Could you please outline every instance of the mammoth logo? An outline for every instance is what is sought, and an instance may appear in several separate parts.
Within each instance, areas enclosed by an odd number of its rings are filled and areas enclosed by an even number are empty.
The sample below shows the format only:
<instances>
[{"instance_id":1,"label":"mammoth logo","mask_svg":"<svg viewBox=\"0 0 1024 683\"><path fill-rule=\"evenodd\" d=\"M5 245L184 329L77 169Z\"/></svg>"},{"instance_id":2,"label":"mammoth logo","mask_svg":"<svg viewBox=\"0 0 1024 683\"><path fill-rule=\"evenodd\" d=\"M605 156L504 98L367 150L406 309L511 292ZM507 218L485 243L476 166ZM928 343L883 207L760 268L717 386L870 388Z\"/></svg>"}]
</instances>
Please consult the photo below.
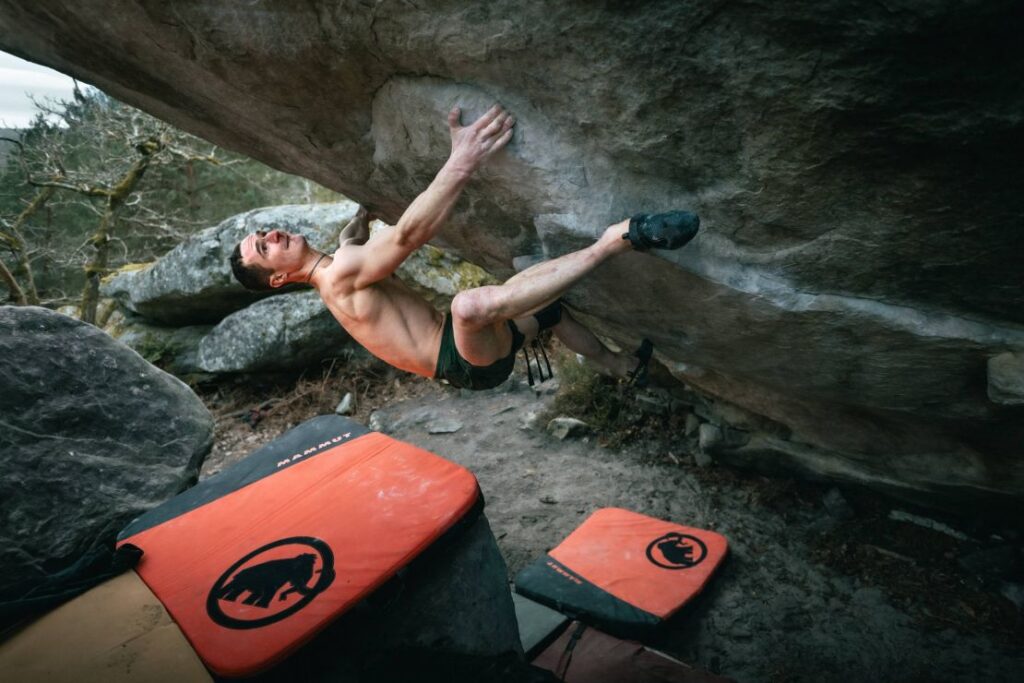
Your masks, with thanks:
<instances>
[{"instance_id":1,"label":"mammoth logo","mask_svg":"<svg viewBox=\"0 0 1024 683\"><path fill-rule=\"evenodd\" d=\"M213 621L228 628L241 629L257 628L282 620L302 609L331 584L335 576L333 568L333 554L329 546L321 540L309 537L290 537L267 544L247 554L224 572L213 586L207 598L207 612Z\"/></svg>"},{"instance_id":2,"label":"mammoth logo","mask_svg":"<svg viewBox=\"0 0 1024 683\"><path fill-rule=\"evenodd\" d=\"M677 532L670 532L650 542L646 551L647 558L654 564L665 569L686 569L698 565L707 556L707 549L704 543L698 538L694 536Z\"/></svg>"}]
</instances>

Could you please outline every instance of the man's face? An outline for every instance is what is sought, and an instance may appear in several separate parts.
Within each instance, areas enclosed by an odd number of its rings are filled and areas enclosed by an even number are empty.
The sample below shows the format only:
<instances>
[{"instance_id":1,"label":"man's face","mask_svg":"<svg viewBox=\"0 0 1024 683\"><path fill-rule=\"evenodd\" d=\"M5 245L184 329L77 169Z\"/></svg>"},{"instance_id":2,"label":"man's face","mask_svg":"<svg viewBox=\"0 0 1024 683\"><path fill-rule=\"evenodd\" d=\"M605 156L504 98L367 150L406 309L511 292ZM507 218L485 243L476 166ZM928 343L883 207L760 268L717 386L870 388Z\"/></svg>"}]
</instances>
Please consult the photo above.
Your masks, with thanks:
<instances>
[{"instance_id":1,"label":"man's face","mask_svg":"<svg viewBox=\"0 0 1024 683\"><path fill-rule=\"evenodd\" d=\"M247 235L242 241L240 247L243 263L248 266L256 266L273 271L270 280L272 286L279 286L284 283L283 279L296 272L304 265L304 258L307 247L305 238L275 229L268 232L260 231Z\"/></svg>"}]
</instances>

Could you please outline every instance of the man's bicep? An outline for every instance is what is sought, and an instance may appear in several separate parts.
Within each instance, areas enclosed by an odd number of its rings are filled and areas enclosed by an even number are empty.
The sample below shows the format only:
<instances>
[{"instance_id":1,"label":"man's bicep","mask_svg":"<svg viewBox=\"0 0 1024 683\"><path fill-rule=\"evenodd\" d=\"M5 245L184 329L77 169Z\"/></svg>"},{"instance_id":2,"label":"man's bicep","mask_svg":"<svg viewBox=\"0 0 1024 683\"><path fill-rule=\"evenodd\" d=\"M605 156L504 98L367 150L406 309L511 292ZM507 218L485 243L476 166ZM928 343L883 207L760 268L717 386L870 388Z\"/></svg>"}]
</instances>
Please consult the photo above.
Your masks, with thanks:
<instances>
[{"instance_id":1,"label":"man's bicep","mask_svg":"<svg viewBox=\"0 0 1024 683\"><path fill-rule=\"evenodd\" d=\"M393 274L412 251L409 245L400 243L397 231L392 227L373 233L367 242L360 245L351 244L338 249L336 257L342 260L342 269L352 280L354 288L359 289L384 279Z\"/></svg>"}]
</instances>

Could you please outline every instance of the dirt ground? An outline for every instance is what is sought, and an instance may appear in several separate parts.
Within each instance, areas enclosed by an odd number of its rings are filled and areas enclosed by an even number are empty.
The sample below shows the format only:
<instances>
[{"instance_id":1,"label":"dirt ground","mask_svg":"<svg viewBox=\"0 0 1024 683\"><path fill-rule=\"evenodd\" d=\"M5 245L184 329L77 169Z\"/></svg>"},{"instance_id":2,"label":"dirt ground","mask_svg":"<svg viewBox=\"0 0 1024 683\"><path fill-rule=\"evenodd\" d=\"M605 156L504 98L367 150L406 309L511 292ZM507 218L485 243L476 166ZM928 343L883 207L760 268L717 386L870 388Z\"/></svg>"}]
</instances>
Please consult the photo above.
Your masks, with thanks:
<instances>
[{"instance_id":1,"label":"dirt ground","mask_svg":"<svg viewBox=\"0 0 1024 683\"><path fill-rule=\"evenodd\" d=\"M699 467L692 456L695 440L683 436L682 418L666 409L665 394L629 391L602 378L587 378L590 401L564 400L582 382L575 371L556 370L557 378L531 389L521 367L509 382L489 392L466 392L392 370L371 360L311 376L266 380L262 384L228 383L196 388L217 417L216 443L201 476L209 476L308 418L333 411L344 393L354 394L354 419L466 466L477 476L487 502L486 512L511 576L557 543L597 508L614 506L722 533L730 542L730 556L704 593L674 618L656 646L692 664L743 681L1018 681L1024 668L1024 622L1018 609L1004 594L1008 581L1023 584L1020 531L948 519L958 537L889 517L892 509L937 519L936 515L860 490L745 474L714 465ZM549 417L572 408L600 428L586 436L559 441L544 429Z\"/></svg>"}]
</instances>

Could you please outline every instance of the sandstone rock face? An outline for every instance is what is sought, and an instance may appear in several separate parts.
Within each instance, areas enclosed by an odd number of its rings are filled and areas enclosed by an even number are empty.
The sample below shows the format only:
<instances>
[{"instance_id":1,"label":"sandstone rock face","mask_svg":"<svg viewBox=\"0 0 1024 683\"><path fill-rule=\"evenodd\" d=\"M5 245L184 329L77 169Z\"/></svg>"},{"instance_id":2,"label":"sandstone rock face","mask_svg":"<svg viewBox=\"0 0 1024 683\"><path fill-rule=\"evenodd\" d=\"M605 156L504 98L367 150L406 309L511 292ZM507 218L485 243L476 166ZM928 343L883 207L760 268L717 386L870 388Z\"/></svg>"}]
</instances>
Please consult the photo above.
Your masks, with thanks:
<instances>
[{"instance_id":1,"label":"sandstone rock face","mask_svg":"<svg viewBox=\"0 0 1024 683\"><path fill-rule=\"evenodd\" d=\"M118 531L136 516L166 500L195 481L201 463L212 443L213 419L196 395L182 382L156 368L96 328L40 307L0 307L0 447L5 471L0 480L0 602L23 597L5 592L15 583L44 579L66 568L92 546L112 543Z\"/></svg>"},{"instance_id":2,"label":"sandstone rock face","mask_svg":"<svg viewBox=\"0 0 1024 683\"><path fill-rule=\"evenodd\" d=\"M225 316L265 296L245 290L234 278L230 270L229 257L236 244L248 233L261 230L268 231L276 228L305 236L315 248L328 251L336 249L338 232L354 215L359 206L352 202L268 207L233 216L187 240L149 267L123 270L108 279L101 286L101 294L117 299L125 308L154 322L173 325L191 325L217 322Z\"/></svg>"},{"instance_id":3,"label":"sandstone rock face","mask_svg":"<svg viewBox=\"0 0 1024 683\"><path fill-rule=\"evenodd\" d=\"M1024 92L1016 82L1024 64L1020 3L826 2L803 6L654 2L632 9L609 3L406 3L311 2L300 7L261 1L240 5L140 2L109 13L83 2L1 0L0 47L58 68L206 138L322 183L366 204L392 223L439 168L448 150L444 113L457 103L471 120L497 99L517 114L517 132L509 148L472 182L439 242L503 278L518 255L553 256L590 242L599 228L634 212L688 207L702 215L702 234L682 252L621 256L573 290L569 299L598 330L629 348L645 335L680 377L722 406L728 404L777 426L738 445L717 444L715 457L777 464L953 501L1019 500L1024 495L1023 408L989 398L987 359L1024 350L1024 278L1019 277L1024 199L1018 180L1024 137Z\"/></svg>"}]
</instances>

